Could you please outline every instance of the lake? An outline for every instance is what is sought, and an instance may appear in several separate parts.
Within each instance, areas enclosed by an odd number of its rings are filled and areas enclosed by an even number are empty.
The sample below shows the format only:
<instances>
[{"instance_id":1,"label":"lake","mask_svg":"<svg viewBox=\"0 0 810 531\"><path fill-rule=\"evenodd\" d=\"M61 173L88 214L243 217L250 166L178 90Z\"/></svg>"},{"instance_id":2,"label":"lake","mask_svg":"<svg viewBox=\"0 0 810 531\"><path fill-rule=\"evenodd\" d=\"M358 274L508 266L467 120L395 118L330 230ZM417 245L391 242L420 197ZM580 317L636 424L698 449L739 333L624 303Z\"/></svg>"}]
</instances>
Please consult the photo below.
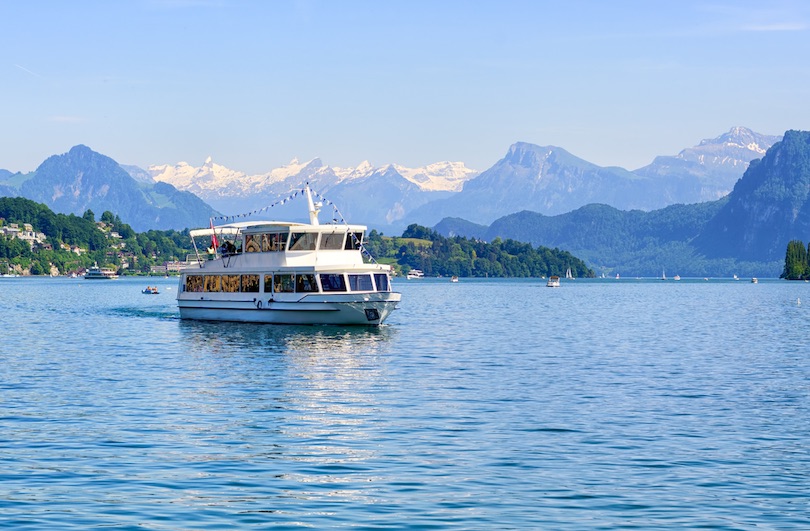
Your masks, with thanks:
<instances>
[{"instance_id":1,"label":"lake","mask_svg":"<svg viewBox=\"0 0 810 531\"><path fill-rule=\"evenodd\" d=\"M561 289L548 289L542 280L396 280L404 301L381 328L299 327L179 321L175 279L127 279L91 282L78 279L0 278L0 526L4 529L281 529L353 527L363 529L804 529L810 527L810 421L810 284L780 281L682 280L564 280ZM140 294L147 284L160 286L160 295Z\"/></svg>"}]
</instances>

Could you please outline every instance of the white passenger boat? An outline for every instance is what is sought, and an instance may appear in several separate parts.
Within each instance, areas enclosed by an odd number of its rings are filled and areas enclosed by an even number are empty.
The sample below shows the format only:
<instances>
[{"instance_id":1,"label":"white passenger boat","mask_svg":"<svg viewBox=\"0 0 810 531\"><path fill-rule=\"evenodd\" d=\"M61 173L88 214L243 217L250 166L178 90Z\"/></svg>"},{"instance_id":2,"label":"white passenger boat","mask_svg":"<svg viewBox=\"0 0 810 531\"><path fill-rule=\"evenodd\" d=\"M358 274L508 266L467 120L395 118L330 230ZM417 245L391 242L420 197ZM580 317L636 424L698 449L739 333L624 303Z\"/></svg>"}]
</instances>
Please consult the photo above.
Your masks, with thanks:
<instances>
[{"instance_id":1,"label":"white passenger boat","mask_svg":"<svg viewBox=\"0 0 810 531\"><path fill-rule=\"evenodd\" d=\"M548 287L560 287L561 285L560 281L560 277L555 275L553 275L549 277L549 278L546 285Z\"/></svg>"},{"instance_id":2,"label":"white passenger boat","mask_svg":"<svg viewBox=\"0 0 810 531\"><path fill-rule=\"evenodd\" d=\"M115 270L108 268L100 268L97 264L93 264L95 265L91 267L85 272L84 279L87 280L110 280L119 278Z\"/></svg>"},{"instance_id":3,"label":"white passenger boat","mask_svg":"<svg viewBox=\"0 0 810 531\"><path fill-rule=\"evenodd\" d=\"M415 279L423 279L424 277L424 272L418 269L412 269L406 274L406 279L410 280Z\"/></svg>"},{"instance_id":4,"label":"white passenger boat","mask_svg":"<svg viewBox=\"0 0 810 531\"><path fill-rule=\"evenodd\" d=\"M402 295L391 290L390 266L363 262L362 245L367 226L339 224L318 224L319 205L313 202L311 189L307 186L304 191L309 205L310 223L267 221L239 222L190 231L197 259L196 264L181 271L177 300L181 318L216 321L231 321L285 324L380 325L396 307ZM206 254L199 252L195 238L210 238L213 244ZM219 238L225 241L219 249L216 245Z\"/></svg>"}]
</instances>

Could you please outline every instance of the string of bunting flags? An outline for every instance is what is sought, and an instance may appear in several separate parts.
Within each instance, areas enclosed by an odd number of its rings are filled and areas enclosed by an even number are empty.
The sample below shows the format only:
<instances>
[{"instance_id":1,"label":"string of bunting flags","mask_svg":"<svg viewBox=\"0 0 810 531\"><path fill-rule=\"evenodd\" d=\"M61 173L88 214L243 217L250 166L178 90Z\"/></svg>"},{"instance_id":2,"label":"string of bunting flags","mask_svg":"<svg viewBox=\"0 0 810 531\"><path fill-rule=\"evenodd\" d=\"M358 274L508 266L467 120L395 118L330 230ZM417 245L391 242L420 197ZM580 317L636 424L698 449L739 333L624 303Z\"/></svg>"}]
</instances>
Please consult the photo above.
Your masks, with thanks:
<instances>
[{"instance_id":1,"label":"string of bunting flags","mask_svg":"<svg viewBox=\"0 0 810 531\"><path fill-rule=\"evenodd\" d=\"M214 220L226 222L230 220L234 221L264 213L272 208L283 205L291 201L297 197L306 193L306 187L296 191L287 197L262 208L245 213L226 216L217 216L212 218L212 225ZM319 199L323 205L330 205L333 209L334 213L332 221L334 223L348 224L336 205L317 191L310 189L311 194ZM365 248L354 233L350 233L354 243L363 253L367 255L372 262L377 263L374 258ZM307 181L306 186L310 185Z\"/></svg>"},{"instance_id":2,"label":"string of bunting flags","mask_svg":"<svg viewBox=\"0 0 810 531\"><path fill-rule=\"evenodd\" d=\"M294 199L300 194L304 194L305 188L300 190L297 190L289 196L262 208L245 213L226 216L217 216L212 218L212 220L220 220L226 222L230 220L234 221L241 218L246 218L263 213L274 207L282 205Z\"/></svg>"}]
</instances>

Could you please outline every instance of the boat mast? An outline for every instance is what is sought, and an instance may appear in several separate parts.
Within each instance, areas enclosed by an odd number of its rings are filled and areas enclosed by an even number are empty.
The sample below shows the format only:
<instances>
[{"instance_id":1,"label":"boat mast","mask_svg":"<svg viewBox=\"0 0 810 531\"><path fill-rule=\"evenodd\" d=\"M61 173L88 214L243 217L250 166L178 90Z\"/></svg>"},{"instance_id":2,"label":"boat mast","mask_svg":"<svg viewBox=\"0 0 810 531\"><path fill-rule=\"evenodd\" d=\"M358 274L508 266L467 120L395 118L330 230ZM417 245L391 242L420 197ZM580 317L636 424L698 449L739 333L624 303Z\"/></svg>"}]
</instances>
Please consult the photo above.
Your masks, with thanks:
<instances>
[{"instance_id":1,"label":"boat mast","mask_svg":"<svg viewBox=\"0 0 810 531\"><path fill-rule=\"evenodd\" d=\"M306 193L308 202L310 222L311 225L319 225L318 214L322 205L321 203L314 203L312 197L311 190L308 183L305 188Z\"/></svg>"}]
</instances>

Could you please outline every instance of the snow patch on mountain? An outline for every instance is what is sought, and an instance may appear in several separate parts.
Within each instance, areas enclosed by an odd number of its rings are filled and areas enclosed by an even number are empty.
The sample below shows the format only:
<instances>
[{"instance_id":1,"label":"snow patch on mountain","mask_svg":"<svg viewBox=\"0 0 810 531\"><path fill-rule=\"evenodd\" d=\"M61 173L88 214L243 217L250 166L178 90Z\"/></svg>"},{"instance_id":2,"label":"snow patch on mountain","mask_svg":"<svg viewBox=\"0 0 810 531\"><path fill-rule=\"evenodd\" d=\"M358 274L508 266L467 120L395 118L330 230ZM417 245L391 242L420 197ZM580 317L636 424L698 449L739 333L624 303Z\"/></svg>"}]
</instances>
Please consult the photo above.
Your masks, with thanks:
<instances>
[{"instance_id":1,"label":"snow patch on mountain","mask_svg":"<svg viewBox=\"0 0 810 531\"><path fill-rule=\"evenodd\" d=\"M404 177L424 190L431 191L446 191L457 192L461 190L464 183L478 175L478 171L468 168L461 162L451 162L447 161L432 164L419 168L409 168L399 165L393 165L394 169Z\"/></svg>"}]
</instances>

